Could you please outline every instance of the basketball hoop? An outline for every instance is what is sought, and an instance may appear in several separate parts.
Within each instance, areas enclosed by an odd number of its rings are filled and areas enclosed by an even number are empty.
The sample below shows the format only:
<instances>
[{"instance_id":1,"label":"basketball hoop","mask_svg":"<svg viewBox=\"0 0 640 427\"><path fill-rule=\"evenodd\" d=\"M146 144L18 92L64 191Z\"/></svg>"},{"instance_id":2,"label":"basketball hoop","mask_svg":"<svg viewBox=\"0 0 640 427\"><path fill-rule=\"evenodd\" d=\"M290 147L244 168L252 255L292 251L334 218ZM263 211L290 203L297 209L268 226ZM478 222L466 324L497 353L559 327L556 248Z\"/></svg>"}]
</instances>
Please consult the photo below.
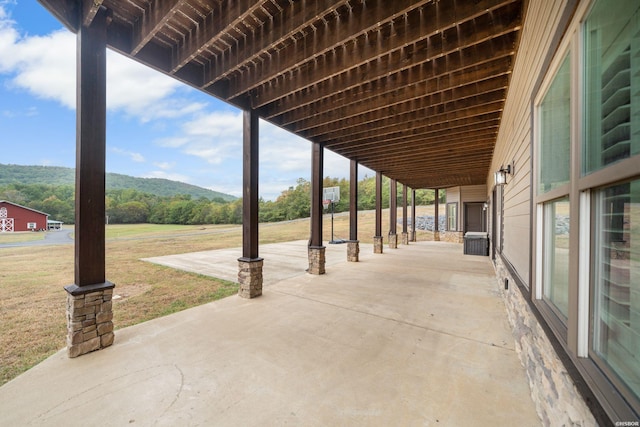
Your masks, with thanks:
<instances>
[{"instance_id":1,"label":"basketball hoop","mask_svg":"<svg viewBox=\"0 0 640 427\"><path fill-rule=\"evenodd\" d=\"M322 203L323 204L323 208L326 209L328 208L331 202L332 201L328 199L324 199Z\"/></svg>"}]
</instances>

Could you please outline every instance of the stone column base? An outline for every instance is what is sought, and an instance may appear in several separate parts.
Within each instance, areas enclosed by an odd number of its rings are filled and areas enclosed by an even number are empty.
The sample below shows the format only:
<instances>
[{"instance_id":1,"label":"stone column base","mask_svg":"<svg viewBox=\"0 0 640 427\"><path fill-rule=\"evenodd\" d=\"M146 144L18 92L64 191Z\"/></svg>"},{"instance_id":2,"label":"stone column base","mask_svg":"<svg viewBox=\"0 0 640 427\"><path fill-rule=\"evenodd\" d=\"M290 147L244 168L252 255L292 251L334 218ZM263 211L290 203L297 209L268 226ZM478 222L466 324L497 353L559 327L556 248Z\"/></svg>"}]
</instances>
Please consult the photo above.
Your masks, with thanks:
<instances>
[{"instance_id":1,"label":"stone column base","mask_svg":"<svg viewBox=\"0 0 640 427\"><path fill-rule=\"evenodd\" d=\"M307 271L311 274L318 275L325 274L325 246L308 246L308 257L309 267Z\"/></svg>"},{"instance_id":2,"label":"stone column base","mask_svg":"<svg viewBox=\"0 0 640 427\"><path fill-rule=\"evenodd\" d=\"M374 245L374 254L382 254L383 252L383 237L381 236L375 236L373 237Z\"/></svg>"},{"instance_id":3,"label":"stone column base","mask_svg":"<svg viewBox=\"0 0 640 427\"><path fill-rule=\"evenodd\" d=\"M416 240L416 233L414 231L410 231L409 234L409 242L415 242Z\"/></svg>"},{"instance_id":4,"label":"stone column base","mask_svg":"<svg viewBox=\"0 0 640 427\"><path fill-rule=\"evenodd\" d=\"M67 292L67 351L68 357L73 358L110 346L114 342L112 300L114 284L109 282L85 286L69 285L64 287Z\"/></svg>"},{"instance_id":5,"label":"stone column base","mask_svg":"<svg viewBox=\"0 0 640 427\"><path fill-rule=\"evenodd\" d=\"M409 243L409 234L404 232L403 232L401 236L403 246L404 245L408 245Z\"/></svg>"},{"instance_id":6,"label":"stone column base","mask_svg":"<svg viewBox=\"0 0 640 427\"><path fill-rule=\"evenodd\" d=\"M351 241L351 240L347 242L347 261L352 262L359 262L359 241L355 240Z\"/></svg>"},{"instance_id":7,"label":"stone column base","mask_svg":"<svg viewBox=\"0 0 640 427\"><path fill-rule=\"evenodd\" d=\"M263 262L263 258L238 258L238 265L239 269L238 274L238 282L240 285L238 293L239 297L250 299L262 295L263 275L262 276Z\"/></svg>"},{"instance_id":8,"label":"stone column base","mask_svg":"<svg viewBox=\"0 0 640 427\"><path fill-rule=\"evenodd\" d=\"M436 241L440 241L440 232L438 231L434 231L433 234L433 240Z\"/></svg>"},{"instance_id":9,"label":"stone column base","mask_svg":"<svg viewBox=\"0 0 640 427\"><path fill-rule=\"evenodd\" d=\"M397 234L394 234L390 233L389 236L389 242L388 244L389 248L393 249L397 249L398 242L398 238Z\"/></svg>"}]
</instances>

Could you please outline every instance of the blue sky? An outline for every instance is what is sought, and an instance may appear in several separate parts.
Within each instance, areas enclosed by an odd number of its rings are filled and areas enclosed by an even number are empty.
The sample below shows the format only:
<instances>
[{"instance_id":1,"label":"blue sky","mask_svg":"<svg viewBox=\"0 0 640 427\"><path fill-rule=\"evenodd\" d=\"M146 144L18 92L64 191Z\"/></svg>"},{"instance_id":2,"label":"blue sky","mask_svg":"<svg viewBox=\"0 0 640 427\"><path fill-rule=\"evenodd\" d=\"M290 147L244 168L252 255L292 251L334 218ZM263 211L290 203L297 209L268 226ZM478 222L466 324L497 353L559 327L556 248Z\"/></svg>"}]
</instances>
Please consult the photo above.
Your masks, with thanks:
<instances>
[{"instance_id":1,"label":"blue sky","mask_svg":"<svg viewBox=\"0 0 640 427\"><path fill-rule=\"evenodd\" d=\"M107 51L107 171L135 176L173 179L238 196L242 193L242 126L241 111L113 52ZM69 32L35 0L0 0L0 163L75 167L75 35ZM309 142L281 129L260 121L260 196L273 200L299 178L310 179L311 146ZM344 158L325 150L325 176L348 177L350 163ZM362 167L359 176L373 173Z\"/></svg>"}]
</instances>

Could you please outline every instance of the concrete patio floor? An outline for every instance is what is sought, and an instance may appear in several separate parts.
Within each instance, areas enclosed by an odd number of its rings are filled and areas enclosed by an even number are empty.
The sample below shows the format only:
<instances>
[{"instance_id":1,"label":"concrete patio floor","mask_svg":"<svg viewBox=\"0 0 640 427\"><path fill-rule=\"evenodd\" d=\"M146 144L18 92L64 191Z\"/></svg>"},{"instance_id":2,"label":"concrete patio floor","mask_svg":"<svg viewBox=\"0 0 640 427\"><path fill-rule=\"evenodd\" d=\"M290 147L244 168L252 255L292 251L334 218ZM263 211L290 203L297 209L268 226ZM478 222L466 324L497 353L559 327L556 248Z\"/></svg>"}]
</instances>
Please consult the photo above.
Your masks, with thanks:
<instances>
[{"instance_id":1,"label":"concrete patio floor","mask_svg":"<svg viewBox=\"0 0 640 427\"><path fill-rule=\"evenodd\" d=\"M327 274L319 276L306 275L306 242L261 246L261 254L265 259L265 289L262 297L248 301L235 296L117 331L113 347L70 360L63 350L0 388L0 426L50 425L259 426L293 425L298 426L458 426L541 425L530 396L526 375L518 360L499 289L488 257L462 255L462 245L439 242L418 242L374 256L371 245L361 245L361 263L346 263L345 245L327 245ZM210 262L221 265L223 270L234 271L237 256L221 253L224 260ZM284 258L281 271L296 267L275 281L271 272ZM296 259L285 254L297 251Z\"/></svg>"}]
</instances>

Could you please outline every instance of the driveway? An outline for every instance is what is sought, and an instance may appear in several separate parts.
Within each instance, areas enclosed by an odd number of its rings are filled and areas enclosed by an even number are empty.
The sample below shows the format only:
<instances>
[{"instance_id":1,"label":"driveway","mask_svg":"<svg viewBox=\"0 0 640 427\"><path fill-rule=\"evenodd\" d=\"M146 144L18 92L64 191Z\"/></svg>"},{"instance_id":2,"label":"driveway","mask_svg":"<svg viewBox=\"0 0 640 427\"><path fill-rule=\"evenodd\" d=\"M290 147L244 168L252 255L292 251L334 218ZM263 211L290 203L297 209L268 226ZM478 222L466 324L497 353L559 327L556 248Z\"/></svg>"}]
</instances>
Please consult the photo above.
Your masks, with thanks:
<instances>
[{"instance_id":1,"label":"driveway","mask_svg":"<svg viewBox=\"0 0 640 427\"><path fill-rule=\"evenodd\" d=\"M60 230L52 230L46 232L44 240L40 240L23 242L17 242L4 244L0 244L0 248L17 247L42 246L45 245L53 245L72 244L74 241L71 236L74 231L73 229L62 229Z\"/></svg>"}]
</instances>

